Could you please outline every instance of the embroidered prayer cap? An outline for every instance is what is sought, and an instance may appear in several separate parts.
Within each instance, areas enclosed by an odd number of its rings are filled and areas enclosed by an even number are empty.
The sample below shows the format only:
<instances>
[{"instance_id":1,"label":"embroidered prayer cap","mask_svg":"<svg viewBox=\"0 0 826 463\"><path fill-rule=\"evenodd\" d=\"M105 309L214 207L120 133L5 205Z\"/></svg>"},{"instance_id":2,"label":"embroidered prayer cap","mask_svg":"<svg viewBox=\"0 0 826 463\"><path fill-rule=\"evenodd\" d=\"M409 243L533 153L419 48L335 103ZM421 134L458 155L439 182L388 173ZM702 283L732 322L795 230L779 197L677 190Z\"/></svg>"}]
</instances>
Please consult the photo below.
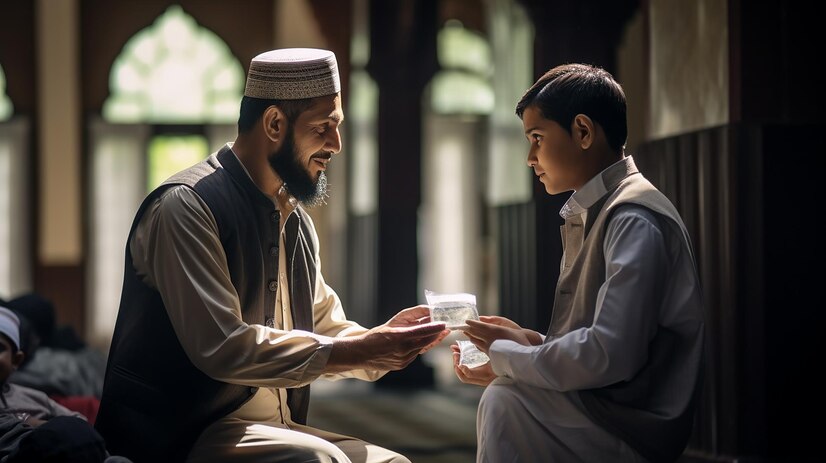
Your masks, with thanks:
<instances>
[{"instance_id":1,"label":"embroidered prayer cap","mask_svg":"<svg viewBox=\"0 0 826 463\"><path fill-rule=\"evenodd\" d=\"M20 321L16 314L11 310L5 307L0 306L0 333L6 336L13 344L15 349L19 349L20 344L19 333L19 329Z\"/></svg>"},{"instance_id":2,"label":"embroidered prayer cap","mask_svg":"<svg viewBox=\"0 0 826 463\"><path fill-rule=\"evenodd\" d=\"M312 48L287 48L272 50L258 55L252 59L248 73L244 95L252 98L290 100L312 98L335 94L341 90L336 57L332 51Z\"/></svg>"}]
</instances>

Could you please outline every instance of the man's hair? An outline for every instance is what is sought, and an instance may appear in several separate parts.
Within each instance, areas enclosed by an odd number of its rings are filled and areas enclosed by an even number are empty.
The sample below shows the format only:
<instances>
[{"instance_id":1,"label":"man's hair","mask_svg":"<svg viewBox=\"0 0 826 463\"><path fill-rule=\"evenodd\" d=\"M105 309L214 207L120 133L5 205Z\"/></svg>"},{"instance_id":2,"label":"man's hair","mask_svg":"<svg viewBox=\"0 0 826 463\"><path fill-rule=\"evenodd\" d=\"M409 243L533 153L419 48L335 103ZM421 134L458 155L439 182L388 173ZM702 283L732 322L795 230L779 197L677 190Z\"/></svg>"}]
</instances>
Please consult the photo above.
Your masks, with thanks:
<instances>
[{"instance_id":1,"label":"man's hair","mask_svg":"<svg viewBox=\"0 0 826 463\"><path fill-rule=\"evenodd\" d=\"M294 123L298 116L312 105L313 98L292 100L264 99L243 96L241 103L238 124L238 133L245 133L252 129L254 125L260 118L268 107L273 106L277 106L285 115L290 124Z\"/></svg>"},{"instance_id":2,"label":"man's hair","mask_svg":"<svg viewBox=\"0 0 826 463\"><path fill-rule=\"evenodd\" d=\"M586 115L601 126L606 135L609 146L618 153L624 147L627 137L626 98L623 89L610 73L601 68L586 64L565 64L553 68L547 72L528 89L517 104L515 113L521 119L525 110L531 106L536 106L545 118L556 122L570 133L573 119L579 114Z\"/></svg>"}]
</instances>

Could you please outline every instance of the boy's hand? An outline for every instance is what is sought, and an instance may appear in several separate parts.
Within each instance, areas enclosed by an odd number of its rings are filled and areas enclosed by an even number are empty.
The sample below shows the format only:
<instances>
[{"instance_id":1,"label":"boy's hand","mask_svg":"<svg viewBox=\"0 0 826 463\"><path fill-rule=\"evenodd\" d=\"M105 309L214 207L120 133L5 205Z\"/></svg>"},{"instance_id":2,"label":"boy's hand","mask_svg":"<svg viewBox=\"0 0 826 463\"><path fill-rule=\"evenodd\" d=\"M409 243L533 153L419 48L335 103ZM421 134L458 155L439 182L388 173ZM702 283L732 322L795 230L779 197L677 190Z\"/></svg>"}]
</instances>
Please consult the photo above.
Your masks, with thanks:
<instances>
[{"instance_id":1,"label":"boy's hand","mask_svg":"<svg viewBox=\"0 0 826 463\"><path fill-rule=\"evenodd\" d=\"M475 368L469 368L463 365L459 365L460 353L459 347L455 345L451 345L453 356L454 372L462 383L478 385L484 387L494 380L497 376L493 371L489 362Z\"/></svg>"},{"instance_id":2,"label":"boy's hand","mask_svg":"<svg viewBox=\"0 0 826 463\"><path fill-rule=\"evenodd\" d=\"M508 339L523 345L529 346L532 345L532 338L529 334L531 330L516 328L475 320L467 320L468 328L463 329L464 332L477 348L486 354L489 354L490 345L495 341L499 339Z\"/></svg>"},{"instance_id":3,"label":"boy's hand","mask_svg":"<svg viewBox=\"0 0 826 463\"><path fill-rule=\"evenodd\" d=\"M516 329L523 329L520 325L507 318L499 316L480 316L480 320L484 322L494 324L500 326Z\"/></svg>"}]
</instances>

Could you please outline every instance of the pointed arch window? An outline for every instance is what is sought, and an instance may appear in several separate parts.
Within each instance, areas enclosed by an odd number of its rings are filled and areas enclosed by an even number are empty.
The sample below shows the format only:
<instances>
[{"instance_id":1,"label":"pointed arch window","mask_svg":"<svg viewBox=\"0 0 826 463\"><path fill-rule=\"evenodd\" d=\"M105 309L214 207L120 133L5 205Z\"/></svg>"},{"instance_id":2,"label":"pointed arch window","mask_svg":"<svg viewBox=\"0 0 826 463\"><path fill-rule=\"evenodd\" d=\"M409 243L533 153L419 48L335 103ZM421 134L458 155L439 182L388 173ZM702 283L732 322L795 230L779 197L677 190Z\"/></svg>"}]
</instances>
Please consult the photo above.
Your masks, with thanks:
<instances>
[{"instance_id":1,"label":"pointed arch window","mask_svg":"<svg viewBox=\"0 0 826 463\"><path fill-rule=\"evenodd\" d=\"M522 7L510 0L478 0L477 7L483 9L484 27L466 27L459 17L448 19L437 34L437 50L440 69L429 84L425 98L422 163L422 202L420 210L419 241L422 251L419 255L419 288L447 292L473 292L480 307L495 307L500 284L497 273L497 249L498 206L510 202L524 201L530 194L531 177L524 163L525 142L520 121L512 111L521 94L529 86L532 74L533 31Z\"/></svg>"},{"instance_id":2,"label":"pointed arch window","mask_svg":"<svg viewBox=\"0 0 826 463\"><path fill-rule=\"evenodd\" d=\"M103 118L109 122L126 123L230 123L237 120L239 103L243 90L245 74L240 62L234 57L228 47L216 34L200 26L177 5L173 5L149 27L139 32L128 41L114 63L110 76L110 95L103 107Z\"/></svg>"},{"instance_id":3,"label":"pointed arch window","mask_svg":"<svg viewBox=\"0 0 826 463\"><path fill-rule=\"evenodd\" d=\"M102 348L110 341L120 299L126 241L135 211L147 193L173 174L200 161L233 137L245 81L244 69L223 40L213 32L201 26L180 5L172 5L152 23L130 38L112 64L109 81L110 94L102 106L101 115L90 120L88 126L92 150L89 168L92 181L89 193L91 223L90 228L90 270L87 282L92 307L87 313L88 339Z\"/></svg>"},{"instance_id":4,"label":"pointed arch window","mask_svg":"<svg viewBox=\"0 0 826 463\"><path fill-rule=\"evenodd\" d=\"M432 111L438 114L459 114L482 115L490 114L494 106L494 93L490 81L493 69L490 45L482 35L464 27L460 21L451 18L440 31L437 38L437 50L439 63L442 69L432 80L430 86L431 96L430 101Z\"/></svg>"}]
</instances>

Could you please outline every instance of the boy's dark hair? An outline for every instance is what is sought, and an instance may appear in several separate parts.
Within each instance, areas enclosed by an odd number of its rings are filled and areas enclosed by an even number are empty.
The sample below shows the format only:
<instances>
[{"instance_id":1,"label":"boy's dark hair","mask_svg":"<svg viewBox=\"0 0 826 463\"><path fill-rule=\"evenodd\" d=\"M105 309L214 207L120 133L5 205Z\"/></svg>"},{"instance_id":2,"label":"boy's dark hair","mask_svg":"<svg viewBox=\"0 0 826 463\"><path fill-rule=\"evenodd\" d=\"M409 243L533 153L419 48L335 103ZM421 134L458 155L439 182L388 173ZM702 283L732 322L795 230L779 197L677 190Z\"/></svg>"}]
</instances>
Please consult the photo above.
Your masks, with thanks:
<instances>
[{"instance_id":1,"label":"boy's dark hair","mask_svg":"<svg viewBox=\"0 0 826 463\"><path fill-rule=\"evenodd\" d=\"M623 89L610 73L601 68L586 64L565 64L553 68L547 72L531 87L524 94L516 106L516 114L521 119L525 110L531 106L537 106L543 117L556 122L570 134L572 121L577 114L584 114L600 125L605 133L609 146L618 153L624 147L627 137L626 98Z\"/></svg>"},{"instance_id":2,"label":"boy's dark hair","mask_svg":"<svg viewBox=\"0 0 826 463\"><path fill-rule=\"evenodd\" d=\"M260 118L268 107L273 106L277 106L285 115L288 121L291 125L296 120L298 116L312 105L313 98L292 100L264 99L243 96L240 107L240 113L238 123L238 133L245 133L249 131Z\"/></svg>"}]
</instances>

